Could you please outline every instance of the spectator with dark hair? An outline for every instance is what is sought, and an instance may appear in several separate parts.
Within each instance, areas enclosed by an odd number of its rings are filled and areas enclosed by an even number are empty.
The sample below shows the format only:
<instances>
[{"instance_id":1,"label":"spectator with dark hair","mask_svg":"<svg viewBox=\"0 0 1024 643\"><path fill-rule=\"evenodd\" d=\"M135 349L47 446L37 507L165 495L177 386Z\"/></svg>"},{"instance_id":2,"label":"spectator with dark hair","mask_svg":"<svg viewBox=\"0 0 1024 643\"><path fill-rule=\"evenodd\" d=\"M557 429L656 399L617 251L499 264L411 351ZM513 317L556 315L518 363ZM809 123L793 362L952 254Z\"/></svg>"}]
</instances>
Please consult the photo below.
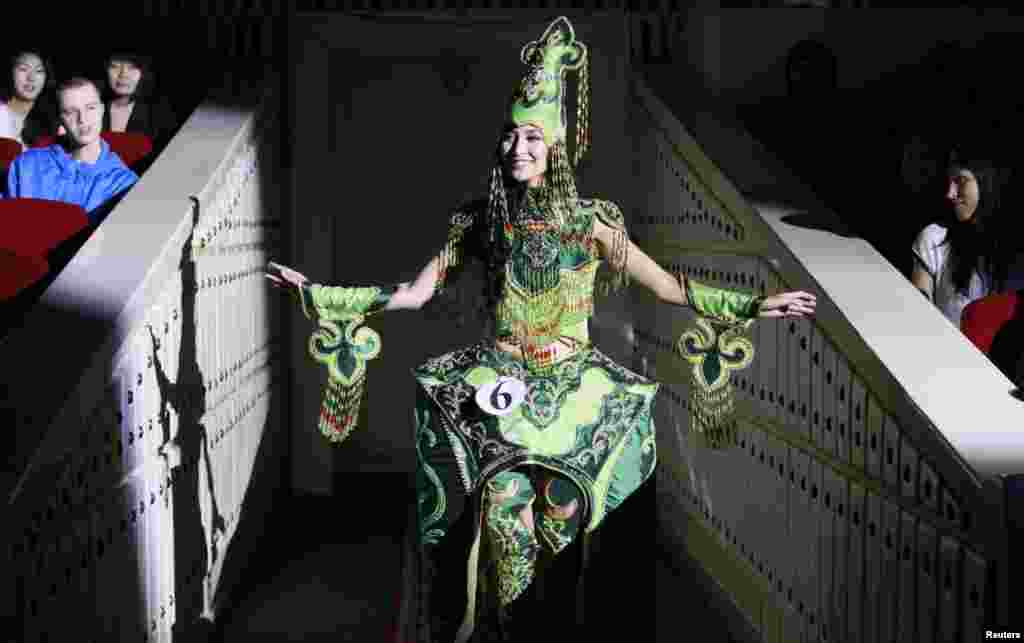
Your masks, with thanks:
<instances>
[{"instance_id":1,"label":"spectator with dark hair","mask_svg":"<svg viewBox=\"0 0 1024 643\"><path fill-rule=\"evenodd\" d=\"M166 99L155 94L155 79L150 58L131 52L119 52L108 57L106 63L106 84L103 98L106 106L103 122L103 130L117 132L133 132L146 134L156 147L161 147L177 124L177 117Z\"/></svg>"},{"instance_id":2,"label":"spectator with dark hair","mask_svg":"<svg viewBox=\"0 0 1024 643\"><path fill-rule=\"evenodd\" d=\"M10 76L0 89L0 137L14 139L26 146L33 144L38 137L53 135L56 129L56 112L53 99L53 91L56 81L52 64L38 52L26 49L16 52L9 60Z\"/></svg>"},{"instance_id":3,"label":"spectator with dark hair","mask_svg":"<svg viewBox=\"0 0 1024 643\"><path fill-rule=\"evenodd\" d=\"M47 147L27 150L11 164L8 177L8 198L31 197L74 203L84 208L94 222L98 217L98 208L133 185L139 179L110 148L100 135L104 109L98 89L93 81L80 77L75 77L58 84L57 91L60 120L65 133L58 142Z\"/></svg>"},{"instance_id":4,"label":"spectator with dark hair","mask_svg":"<svg viewBox=\"0 0 1024 643\"><path fill-rule=\"evenodd\" d=\"M913 245L914 265L910 281L959 329L963 310L968 304L989 294L1006 290L1011 252L1006 246L1004 222L1000 220L1005 171L984 154L967 155L954 153L948 168L945 195L949 210L945 221L928 225L919 234Z\"/></svg>"}]
</instances>

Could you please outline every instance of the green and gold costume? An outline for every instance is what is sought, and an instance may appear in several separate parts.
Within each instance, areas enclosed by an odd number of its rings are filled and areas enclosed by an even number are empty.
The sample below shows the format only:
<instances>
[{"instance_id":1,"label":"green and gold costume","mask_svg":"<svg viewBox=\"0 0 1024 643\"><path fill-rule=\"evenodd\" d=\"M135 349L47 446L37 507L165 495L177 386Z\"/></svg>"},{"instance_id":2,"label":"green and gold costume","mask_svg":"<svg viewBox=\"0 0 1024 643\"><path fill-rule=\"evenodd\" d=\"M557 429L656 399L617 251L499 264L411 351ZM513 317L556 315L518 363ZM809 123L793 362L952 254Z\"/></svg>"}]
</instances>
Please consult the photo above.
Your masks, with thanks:
<instances>
[{"instance_id":1,"label":"green and gold costume","mask_svg":"<svg viewBox=\"0 0 1024 643\"><path fill-rule=\"evenodd\" d=\"M594 293L618 290L626 283L629 240L622 212L610 201L578 198L572 168L589 145L586 47L577 41L569 20L558 18L537 41L525 45L520 56L529 70L510 101L507 122L541 126L550 151L544 186L517 191L510 200L499 162L493 170L489 197L461 207L451 215L447 242L440 254L436 293L451 290L469 259L476 258L498 274L499 296L493 307L494 337L427 361L412 372L418 382L415 415L417 459L416 480L421 542L426 556L444 542L467 506L473 531L460 563L468 579L459 621L434 633L459 642L488 636L478 627L481 617L501 613L531 584L539 556L559 553L581 533L591 532L652 475L657 459L651 408L659 384L620 366L590 343L588 322L594 311ZM394 288L333 288L316 285L300 289L304 312L321 324L309 343L312 356L328 368L329 382L321 413L320 429L331 441L342 442L354 426L368 362L380 352L380 336L360 324L387 304ZM695 283L682 284L698 309L722 320L756 317L758 302L724 295ZM498 413L477 402L478 391L489 386L500 396L499 378L510 378L523 385L524 397L506 412ZM580 81L573 166L566 151L565 71L576 70ZM610 230L612 240L602 251L594 235L597 221Z\"/></svg>"}]
</instances>

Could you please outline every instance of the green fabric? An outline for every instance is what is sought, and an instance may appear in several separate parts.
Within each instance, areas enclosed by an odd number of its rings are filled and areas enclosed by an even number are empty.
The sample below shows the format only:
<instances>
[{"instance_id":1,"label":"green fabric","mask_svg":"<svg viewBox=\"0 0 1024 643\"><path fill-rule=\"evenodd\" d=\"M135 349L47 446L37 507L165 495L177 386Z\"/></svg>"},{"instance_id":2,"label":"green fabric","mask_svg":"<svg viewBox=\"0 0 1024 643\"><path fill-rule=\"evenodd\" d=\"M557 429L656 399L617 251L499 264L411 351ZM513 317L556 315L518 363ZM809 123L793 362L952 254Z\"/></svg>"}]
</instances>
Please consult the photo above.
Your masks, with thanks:
<instances>
[{"instance_id":1,"label":"green fabric","mask_svg":"<svg viewBox=\"0 0 1024 643\"><path fill-rule=\"evenodd\" d=\"M756 318L764 298L731 290L720 289L708 286L689 278L684 278L687 300L692 307L701 315L715 320L729 323L740 322Z\"/></svg>"},{"instance_id":2,"label":"green fabric","mask_svg":"<svg viewBox=\"0 0 1024 643\"><path fill-rule=\"evenodd\" d=\"M448 527L444 508L451 493L473 494L494 474L518 466L530 464L542 467L572 482L581 494L586 531L596 529L608 511L633 492L653 471L656 459L651 405L659 385L616 364L597 349L589 348L541 372L531 372L511 356L485 342L432 359L413 371L425 394L417 409L417 440L421 471L420 486L421 532L426 543L443 539ZM501 376L515 376L527 384L526 400L510 414L503 416L489 416L477 407L473 397L478 386ZM434 461L456 462L461 489L443 489Z\"/></svg>"},{"instance_id":3,"label":"green fabric","mask_svg":"<svg viewBox=\"0 0 1024 643\"><path fill-rule=\"evenodd\" d=\"M522 594L534 578L536 562L540 546L526 516L532 517L532 507L536 495L528 475L517 471L503 471L487 482L485 497L485 522L492 550L489 555L495 562L495 573L500 604L505 606Z\"/></svg>"},{"instance_id":4,"label":"green fabric","mask_svg":"<svg viewBox=\"0 0 1024 643\"><path fill-rule=\"evenodd\" d=\"M548 146L566 139L567 123L565 104L565 71L579 69L585 62L587 54L586 46L576 40L573 27L566 18L561 17L550 24L538 40L526 44L521 51L521 61L530 68L512 97L509 109L509 118L517 127L528 123L541 126Z\"/></svg>"},{"instance_id":5,"label":"green fabric","mask_svg":"<svg viewBox=\"0 0 1024 643\"><path fill-rule=\"evenodd\" d=\"M510 248L504 269L504 289L495 312L497 334L502 340L524 339L527 345L541 346L565 339L577 352L553 365L499 351L491 339L435 358L413 370L417 382L416 425L416 483L421 542L428 546L440 546L468 500L503 473L530 467L556 482L533 488L554 508L550 514L540 513L532 534L511 555L495 586L510 601L530 579L522 548L535 541L553 553L564 549L580 531L592 531L652 474L656 461L655 434L650 410L659 385L619 365L590 345L587 323L593 312L593 291L601 259L593 233L595 216L611 222L626 237L620 211L610 202L579 199L571 213L556 215L533 195L512 221L494 228ZM367 361L380 352L380 337L362 325L365 315L379 309L391 294L381 288L329 288L319 285L301 289L303 310L322 325L311 344L311 354L329 368L330 382L322 411L321 431L344 436L359 406L350 398L332 406L331 391L342 398L347 391L361 391ZM467 256L487 257L490 250L483 209L470 207L453 214L439 285L448 289ZM502 376L512 376L526 383L526 398L514 411L502 417L487 415L475 404L475 389ZM495 516L491 526L509 525L507 513Z\"/></svg>"},{"instance_id":6,"label":"green fabric","mask_svg":"<svg viewBox=\"0 0 1024 643\"><path fill-rule=\"evenodd\" d=\"M377 357L381 348L381 342L378 332L361 325L364 320L361 316L335 321L319 319L319 327L311 336L309 343L309 352L313 359L327 367L330 380L345 386L351 385L365 377L366 362Z\"/></svg>"},{"instance_id":7,"label":"green fabric","mask_svg":"<svg viewBox=\"0 0 1024 643\"><path fill-rule=\"evenodd\" d=\"M423 542L438 543L446 534L451 491L443 482L447 468L455 461L463 494L473 492L491 475L517 463L532 462L563 474L583 493L589 517L585 527L596 528L608 508L607 497L614 507L647 476L655 458L649 408L658 385L621 367L590 345L587 322L593 311L593 293L600 257L593 235L595 216L625 233L625 223L620 210L611 202L581 198L568 220L557 221L531 191L517 219L502 230L511 249L506 265L503 296L496 313L498 338L523 338L539 346L570 337L581 348L576 355L555 365L540 365L529 359L519 360L484 343L433 359L414 371L423 394L417 401L417 446L421 467L419 479ZM476 388L509 374L527 383L527 400L511 414L499 418L482 413L472 398ZM468 245L479 236L466 234L484 215L481 203L460 210L452 221L453 235L463 246L456 254L483 254L483 249ZM643 435L638 442L616 453L614 446L633 431ZM636 472L610 474L616 462ZM591 442L596 437L603 445L597 450Z\"/></svg>"},{"instance_id":8,"label":"green fabric","mask_svg":"<svg viewBox=\"0 0 1024 643\"><path fill-rule=\"evenodd\" d=\"M485 523L491 548L490 556L493 561L500 606L508 605L525 591L535 577L538 555L543 548L553 555L563 550L579 532L582 501L578 490L569 481L533 468L525 470L507 470L497 474L487 482L484 499Z\"/></svg>"},{"instance_id":9,"label":"green fabric","mask_svg":"<svg viewBox=\"0 0 1024 643\"><path fill-rule=\"evenodd\" d=\"M711 448L727 448L734 445L737 428L734 413L734 400L731 372L744 369L752 363L754 356L754 343L742 334L754 323L751 319L741 323L730 323L698 317L696 321L697 327L689 329L682 334L676 345L677 352L691 364L691 382L689 398L690 425L692 430L703 438L705 445Z\"/></svg>"},{"instance_id":10,"label":"green fabric","mask_svg":"<svg viewBox=\"0 0 1024 643\"><path fill-rule=\"evenodd\" d=\"M534 371L486 341L430 360L413 371L419 383L416 408L417 496L421 541L437 552L460 515L458 507L474 506L471 522L484 521L481 561L468 554L469 578L488 577L492 595L476 608L467 600L462 624L486 624L492 599L502 610L531 584L539 546L553 555L565 549L582 531L591 532L652 475L657 458L651 407L659 385L620 366L595 348L585 349L555 366ZM525 400L506 416L489 416L475 405L475 387L501 376L519 377L527 386ZM510 479L523 480L523 468L545 481L529 490L521 486L495 507L493 481L500 487ZM524 521L525 502L537 494L541 501L528 510L535 518L532 532ZM444 573L458 575L467 563L453 563ZM468 501L477 494L483 494L482 507ZM470 580L467 591L477 586Z\"/></svg>"},{"instance_id":11,"label":"green fabric","mask_svg":"<svg viewBox=\"0 0 1024 643\"><path fill-rule=\"evenodd\" d=\"M309 339L308 350L313 359L327 368L328 378L318 420L318 430L331 442L337 444L346 440L355 427L364 390L368 362L380 354L382 340L376 331L364 326L365 316L383 309L395 291L396 287L330 287L314 284L297 288L305 317L317 321L318 327Z\"/></svg>"},{"instance_id":12,"label":"green fabric","mask_svg":"<svg viewBox=\"0 0 1024 643\"><path fill-rule=\"evenodd\" d=\"M383 287L333 287L313 284L301 287L301 299L304 313L307 318L334 321L347 320L358 316L372 314L383 309L397 289L393 286Z\"/></svg>"},{"instance_id":13,"label":"green fabric","mask_svg":"<svg viewBox=\"0 0 1024 643\"><path fill-rule=\"evenodd\" d=\"M529 195L518 221L503 230L512 252L508 260L502 300L496 312L497 336L519 339L528 347L540 348L564 338L570 338L583 345L590 344L585 322L592 316L596 273L601 263L598 249L592 234L595 216L605 202L580 198L573 213L564 221L554 221L549 209Z\"/></svg>"}]
</instances>

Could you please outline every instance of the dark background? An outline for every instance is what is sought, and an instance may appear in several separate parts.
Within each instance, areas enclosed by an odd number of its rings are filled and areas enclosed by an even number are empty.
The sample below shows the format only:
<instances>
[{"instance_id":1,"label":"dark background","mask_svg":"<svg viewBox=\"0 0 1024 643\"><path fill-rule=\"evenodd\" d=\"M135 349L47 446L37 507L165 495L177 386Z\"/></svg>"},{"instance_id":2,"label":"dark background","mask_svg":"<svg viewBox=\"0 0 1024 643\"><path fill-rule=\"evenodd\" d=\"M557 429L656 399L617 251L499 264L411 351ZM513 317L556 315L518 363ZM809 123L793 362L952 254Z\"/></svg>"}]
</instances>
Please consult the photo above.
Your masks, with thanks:
<instances>
[{"instance_id":1,"label":"dark background","mask_svg":"<svg viewBox=\"0 0 1024 643\"><path fill-rule=\"evenodd\" d=\"M1005 76L1006 67L1022 53L1017 34L990 34L971 46L952 41L937 41L918 63L889 71L858 88L829 87L827 75L810 68L800 79L792 79L785 96L768 98L738 107L739 115L751 132L790 166L845 222L909 278L912 266L910 247L917 234L929 223L946 223L949 209L944 200L946 163L952 150L960 147L988 156L1006 170L1002 217L1007 233L1016 237L1014 219L1020 205L1018 141L1023 130L1016 115L1022 103L1021 88ZM839 75L850 61L836 60Z\"/></svg>"}]
</instances>

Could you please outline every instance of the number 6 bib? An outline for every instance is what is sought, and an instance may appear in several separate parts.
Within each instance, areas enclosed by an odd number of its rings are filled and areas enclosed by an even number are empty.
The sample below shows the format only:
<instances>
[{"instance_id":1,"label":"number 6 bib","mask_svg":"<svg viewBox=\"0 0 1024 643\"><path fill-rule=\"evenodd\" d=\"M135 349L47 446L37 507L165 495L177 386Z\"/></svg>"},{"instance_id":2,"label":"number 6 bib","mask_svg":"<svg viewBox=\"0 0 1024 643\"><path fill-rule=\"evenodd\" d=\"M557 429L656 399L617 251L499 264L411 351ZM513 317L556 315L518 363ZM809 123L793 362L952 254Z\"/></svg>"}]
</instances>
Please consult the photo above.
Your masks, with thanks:
<instances>
[{"instance_id":1,"label":"number 6 bib","mask_svg":"<svg viewBox=\"0 0 1024 643\"><path fill-rule=\"evenodd\" d=\"M501 416L511 413L525 398L526 386L522 381L512 377L502 376L495 381L482 385L478 389L475 397L478 405L485 412L492 415Z\"/></svg>"}]
</instances>

